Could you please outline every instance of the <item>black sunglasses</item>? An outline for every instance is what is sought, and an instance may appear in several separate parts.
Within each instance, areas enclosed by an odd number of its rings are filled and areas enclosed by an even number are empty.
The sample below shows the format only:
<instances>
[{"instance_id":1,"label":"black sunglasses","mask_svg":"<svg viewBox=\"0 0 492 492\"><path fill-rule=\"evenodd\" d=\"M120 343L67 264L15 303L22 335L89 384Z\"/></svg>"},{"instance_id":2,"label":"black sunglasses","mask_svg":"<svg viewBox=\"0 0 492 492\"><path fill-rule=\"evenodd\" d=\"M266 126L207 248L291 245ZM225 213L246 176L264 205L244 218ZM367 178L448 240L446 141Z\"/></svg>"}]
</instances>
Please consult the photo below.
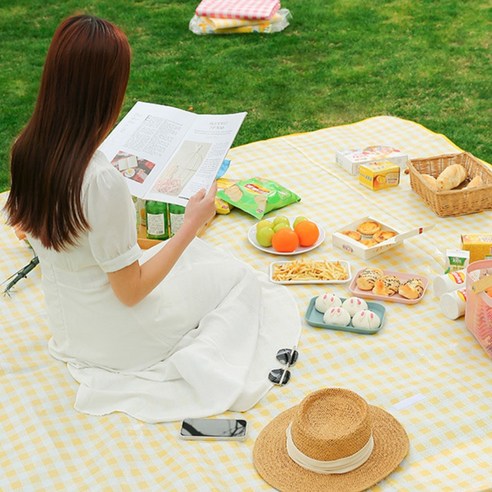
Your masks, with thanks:
<instances>
[{"instance_id":1,"label":"black sunglasses","mask_svg":"<svg viewBox=\"0 0 492 492\"><path fill-rule=\"evenodd\" d=\"M277 385L284 385L288 383L291 376L291 372L287 369L294 365L298 358L298 351L294 348L292 349L281 349L277 352L276 357L279 362L285 365L285 368L274 369L270 371L268 377L270 381Z\"/></svg>"}]
</instances>

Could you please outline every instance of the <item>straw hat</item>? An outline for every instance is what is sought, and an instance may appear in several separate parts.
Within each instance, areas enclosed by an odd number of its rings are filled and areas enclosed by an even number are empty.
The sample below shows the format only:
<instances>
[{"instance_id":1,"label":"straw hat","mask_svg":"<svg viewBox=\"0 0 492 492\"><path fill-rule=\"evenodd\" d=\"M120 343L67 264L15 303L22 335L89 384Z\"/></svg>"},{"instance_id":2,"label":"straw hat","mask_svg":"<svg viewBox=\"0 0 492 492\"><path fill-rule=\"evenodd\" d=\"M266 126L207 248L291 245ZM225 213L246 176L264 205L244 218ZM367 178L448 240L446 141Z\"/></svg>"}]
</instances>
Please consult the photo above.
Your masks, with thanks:
<instances>
[{"instance_id":1,"label":"straw hat","mask_svg":"<svg viewBox=\"0 0 492 492\"><path fill-rule=\"evenodd\" d=\"M311 393L298 405L280 414L263 429L256 440L253 453L254 464L258 472L265 481L281 491L324 492L332 490L337 492L362 491L376 484L394 471L408 453L409 443L406 432L396 419L380 408L368 405L365 400L352 391L339 388L328 388Z\"/></svg>"}]
</instances>

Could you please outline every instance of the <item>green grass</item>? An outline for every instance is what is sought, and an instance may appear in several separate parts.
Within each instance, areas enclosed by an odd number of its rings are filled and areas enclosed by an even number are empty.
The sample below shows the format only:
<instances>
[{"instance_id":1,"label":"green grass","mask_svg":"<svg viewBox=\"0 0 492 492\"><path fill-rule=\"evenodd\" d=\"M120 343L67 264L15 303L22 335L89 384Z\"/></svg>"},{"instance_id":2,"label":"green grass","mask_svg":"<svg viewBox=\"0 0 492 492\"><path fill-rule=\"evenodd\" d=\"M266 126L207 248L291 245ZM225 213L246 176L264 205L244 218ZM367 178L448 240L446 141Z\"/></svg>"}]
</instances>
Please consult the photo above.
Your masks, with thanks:
<instances>
[{"instance_id":1,"label":"green grass","mask_svg":"<svg viewBox=\"0 0 492 492\"><path fill-rule=\"evenodd\" d=\"M491 163L492 149L490 145L491 109L490 0L384 0L377 2L362 0L283 0L282 5L293 13L291 25L281 33L267 35L196 36L187 29L198 0L78 0L0 1L0 190L9 189L8 156L12 141L29 118L35 101L44 58L54 29L63 18L77 11L103 16L121 26L128 35L133 51L133 66L123 114L138 100L165 104L204 113L248 111L248 115L235 141L235 145L297 132L303 132L356 121L376 115L391 115L419 122L434 131L444 134L462 148Z\"/></svg>"}]
</instances>

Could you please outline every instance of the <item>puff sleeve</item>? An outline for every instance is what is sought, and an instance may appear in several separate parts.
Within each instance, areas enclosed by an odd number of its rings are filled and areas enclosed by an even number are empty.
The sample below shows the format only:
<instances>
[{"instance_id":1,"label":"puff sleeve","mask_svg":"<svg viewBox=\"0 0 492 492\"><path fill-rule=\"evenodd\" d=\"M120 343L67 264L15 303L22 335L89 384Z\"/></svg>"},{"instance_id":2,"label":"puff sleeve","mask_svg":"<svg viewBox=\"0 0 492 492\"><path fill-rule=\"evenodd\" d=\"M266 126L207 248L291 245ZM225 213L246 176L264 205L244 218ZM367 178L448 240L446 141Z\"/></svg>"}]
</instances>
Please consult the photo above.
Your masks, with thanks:
<instances>
[{"instance_id":1,"label":"puff sleeve","mask_svg":"<svg viewBox=\"0 0 492 492\"><path fill-rule=\"evenodd\" d=\"M123 177L108 162L108 166L96 169L87 185L85 200L86 217L90 226L88 237L91 251L96 261L104 272L113 272L124 268L140 258L142 253L137 243L136 220L135 208L130 194Z\"/></svg>"}]
</instances>

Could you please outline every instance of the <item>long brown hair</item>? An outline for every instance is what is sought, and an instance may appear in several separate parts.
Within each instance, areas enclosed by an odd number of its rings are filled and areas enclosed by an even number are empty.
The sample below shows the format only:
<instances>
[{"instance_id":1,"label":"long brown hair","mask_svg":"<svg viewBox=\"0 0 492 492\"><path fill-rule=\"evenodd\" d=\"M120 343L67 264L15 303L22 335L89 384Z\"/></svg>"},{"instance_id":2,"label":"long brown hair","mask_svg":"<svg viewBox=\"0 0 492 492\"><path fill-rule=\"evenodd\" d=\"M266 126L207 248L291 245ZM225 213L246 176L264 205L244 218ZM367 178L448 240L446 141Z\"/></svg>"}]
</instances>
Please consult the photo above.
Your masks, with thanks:
<instances>
[{"instance_id":1,"label":"long brown hair","mask_svg":"<svg viewBox=\"0 0 492 492\"><path fill-rule=\"evenodd\" d=\"M89 228L81 202L81 190L84 174L94 153L117 120L124 98L130 71L130 48L125 33L109 22L89 15L77 15L68 18L57 28L47 54L36 105L30 120L13 145L11 155L11 187L6 206L9 224L18 227L40 240L44 246L59 251L77 243L80 233Z\"/></svg>"}]
</instances>

